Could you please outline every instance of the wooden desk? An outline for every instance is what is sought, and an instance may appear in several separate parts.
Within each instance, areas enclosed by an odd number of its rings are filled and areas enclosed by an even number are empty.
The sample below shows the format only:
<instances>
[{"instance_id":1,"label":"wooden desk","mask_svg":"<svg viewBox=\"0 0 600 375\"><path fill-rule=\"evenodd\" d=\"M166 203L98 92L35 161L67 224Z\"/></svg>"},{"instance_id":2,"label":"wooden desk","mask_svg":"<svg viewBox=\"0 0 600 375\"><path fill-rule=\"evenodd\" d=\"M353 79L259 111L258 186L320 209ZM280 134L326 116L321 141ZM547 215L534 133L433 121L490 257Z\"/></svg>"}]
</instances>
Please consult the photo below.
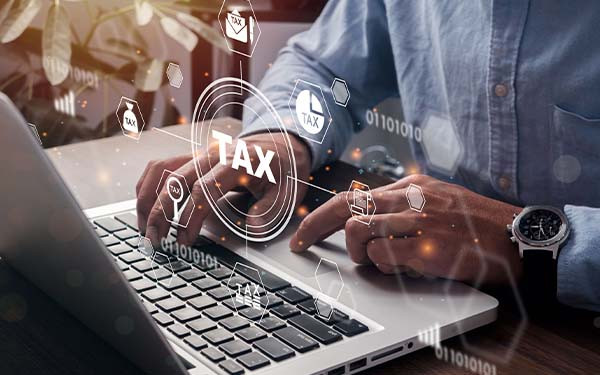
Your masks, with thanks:
<instances>
[{"instance_id":1,"label":"wooden desk","mask_svg":"<svg viewBox=\"0 0 600 375\"><path fill-rule=\"evenodd\" d=\"M140 372L130 363L47 297L0 261L0 374L133 374ZM510 290L487 291L501 300L498 322L456 338L444 342L445 346L496 364L498 374L600 374L600 328L594 327L594 319L600 315L558 306L548 307L544 316L530 316L525 321ZM188 152L190 148L187 142L156 130L146 130L138 143L122 136L62 147L47 152L74 192L82 207L86 208L133 198L135 183L147 161ZM436 359L432 349L425 349L364 372L372 374L467 374L471 372ZM342 163L335 163L329 172L315 173L315 183L341 190L357 171ZM177 126L164 129L181 137L189 138L189 126ZM369 178L371 186L386 183L382 178ZM240 125L230 120L224 120L227 124ZM507 357L505 363L497 359ZM345 176L336 179L330 176Z\"/></svg>"}]
</instances>

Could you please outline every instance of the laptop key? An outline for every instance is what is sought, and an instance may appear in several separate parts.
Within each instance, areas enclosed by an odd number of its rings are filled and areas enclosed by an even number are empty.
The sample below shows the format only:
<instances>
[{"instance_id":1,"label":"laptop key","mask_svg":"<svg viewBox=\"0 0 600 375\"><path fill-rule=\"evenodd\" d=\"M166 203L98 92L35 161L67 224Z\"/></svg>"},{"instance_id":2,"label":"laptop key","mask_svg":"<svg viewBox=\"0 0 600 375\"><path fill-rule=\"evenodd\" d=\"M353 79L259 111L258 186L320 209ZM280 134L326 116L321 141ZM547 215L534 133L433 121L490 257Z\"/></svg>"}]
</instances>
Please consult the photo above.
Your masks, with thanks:
<instances>
[{"instance_id":1,"label":"laptop key","mask_svg":"<svg viewBox=\"0 0 600 375\"><path fill-rule=\"evenodd\" d=\"M158 268L160 269L149 269L149 270L145 272L146 277L156 282L162 280L169 278L173 275L172 274L171 272L163 268ZM139 262L132 265L135 269L137 264L138 265L144 262Z\"/></svg>"},{"instance_id":2,"label":"laptop key","mask_svg":"<svg viewBox=\"0 0 600 375\"><path fill-rule=\"evenodd\" d=\"M258 340L267 336L265 332L258 328L253 326L247 328L245 328L236 332L236 335L242 339L247 342L252 342Z\"/></svg>"},{"instance_id":3,"label":"laptop key","mask_svg":"<svg viewBox=\"0 0 600 375\"><path fill-rule=\"evenodd\" d=\"M153 314L159 311L158 310L152 303L146 301L142 301L142 302L144 306L150 314Z\"/></svg>"},{"instance_id":4,"label":"laptop key","mask_svg":"<svg viewBox=\"0 0 600 375\"><path fill-rule=\"evenodd\" d=\"M129 264L130 264L141 261L146 259L142 254L136 251L133 251L119 256L120 259L125 262Z\"/></svg>"},{"instance_id":5,"label":"laptop key","mask_svg":"<svg viewBox=\"0 0 600 375\"><path fill-rule=\"evenodd\" d=\"M168 331L172 332L176 337L181 338L185 337L190 335L190 331L185 327L182 325L176 323L167 327Z\"/></svg>"},{"instance_id":6,"label":"laptop key","mask_svg":"<svg viewBox=\"0 0 600 375\"><path fill-rule=\"evenodd\" d=\"M233 310L239 311L250 307L242 302L238 301L234 298L228 298L230 299L225 299L222 303L228 307L229 308Z\"/></svg>"},{"instance_id":7,"label":"laptop key","mask_svg":"<svg viewBox=\"0 0 600 375\"><path fill-rule=\"evenodd\" d=\"M96 228L95 230L98 236L101 238L105 237L109 235L109 233L104 230L100 228Z\"/></svg>"},{"instance_id":8,"label":"laptop key","mask_svg":"<svg viewBox=\"0 0 600 375\"><path fill-rule=\"evenodd\" d=\"M364 332L368 331L368 327L355 319L347 319L336 323L333 327L338 331L348 337L351 337Z\"/></svg>"},{"instance_id":9,"label":"laptop key","mask_svg":"<svg viewBox=\"0 0 600 375\"><path fill-rule=\"evenodd\" d=\"M304 312L312 315L316 313L315 301L314 299L310 299L298 304L297 307Z\"/></svg>"},{"instance_id":10,"label":"laptop key","mask_svg":"<svg viewBox=\"0 0 600 375\"><path fill-rule=\"evenodd\" d=\"M296 315L300 315L300 310L294 306L286 303L278 306L271 309L270 312L276 316L282 319L286 319Z\"/></svg>"},{"instance_id":11,"label":"laptop key","mask_svg":"<svg viewBox=\"0 0 600 375\"><path fill-rule=\"evenodd\" d=\"M251 283L250 282L249 280L243 277L238 275L235 275L230 278L222 281L228 286L228 287L233 289L237 289L238 285L238 284L243 287ZM264 294L264 290L262 290L263 292ZM258 287L261 289L263 288ZM254 287L251 288L254 289Z\"/></svg>"},{"instance_id":12,"label":"laptop key","mask_svg":"<svg viewBox=\"0 0 600 375\"><path fill-rule=\"evenodd\" d=\"M262 309L258 309L251 307L253 308L247 308L237 312L247 319L255 321L268 316L268 313L266 312Z\"/></svg>"},{"instance_id":13,"label":"laptop key","mask_svg":"<svg viewBox=\"0 0 600 375\"><path fill-rule=\"evenodd\" d=\"M94 224L95 224L100 227L106 231L111 233L122 230L127 228L124 224L112 218L108 217L104 218L100 219L94 220Z\"/></svg>"},{"instance_id":14,"label":"laptop key","mask_svg":"<svg viewBox=\"0 0 600 375\"><path fill-rule=\"evenodd\" d=\"M220 349L224 352L231 357L237 357L243 354L245 354L251 351L251 347L242 341L240 340L236 340L228 342L220 345Z\"/></svg>"},{"instance_id":15,"label":"laptop key","mask_svg":"<svg viewBox=\"0 0 600 375\"><path fill-rule=\"evenodd\" d=\"M218 323L221 325L225 328L231 332L236 331L249 326L249 322L245 319L238 316L232 316L230 317L222 320Z\"/></svg>"},{"instance_id":16,"label":"laptop key","mask_svg":"<svg viewBox=\"0 0 600 375\"><path fill-rule=\"evenodd\" d=\"M197 334L201 334L203 333L211 330L217 328L217 327L216 323L212 321L207 318L200 318L187 323L187 327L188 327Z\"/></svg>"},{"instance_id":17,"label":"laptop key","mask_svg":"<svg viewBox=\"0 0 600 375\"><path fill-rule=\"evenodd\" d=\"M257 348L271 359L276 361L280 361L291 357L295 355L294 351L277 339L272 337L268 337L258 341L254 342L253 346Z\"/></svg>"},{"instance_id":18,"label":"laptop key","mask_svg":"<svg viewBox=\"0 0 600 375\"><path fill-rule=\"evenodd\" d=\"M184 323L198 318L201 316L201 313L191 307L186 307L182 309L179 309L171 313L171 314L174 318L180 322Z\"/></svg>"},{"instance_id":19,"label":"laptop key","mask_svg":"<svg viewBox=\"0 0 600 375\"><path fill-rule=\"evenodd\" d=\"M343 320L349 319L349 316L341 311L334 308L329 317L318 314L315 315L315 318L322 322L326 324L331 325L335 324Z\"/></svg>"},{"instance_id":20,"label":"laptop key","mask_svg":"<svg viewBox=\"0 0 600 375\"><path fill-rule=\"evenodd\" d=\"M150 260L144 259L141 261L136 262L132 265L133 269L134 267L137 271L145 273L147 271L151 270L153 266ZM154 265L155 268L157 266L155 265Z\"/></svg>"},{"instance_id":21,"label":"laptop key","mask_svg":"<svg viewBox=\"0 0 600 375\"><path fill-rule=\"evenodd\" d=\"M137 238L139 235L137 232L130 229L126 229L124 230L118 231L114 233L114 236L122 241L133 238Z\"/></svg>"},{"instance_id":22,"label":"laptop key","mask_svg":"<svg viewBox=\"0 0 600 375\"><path fill-rule=\"evenodd\" d=\"M160 265L164 265L168 263L169 263L169 257L160 253L155 253L154 260L154 262ZM176 258L171 258L174 259Z\"/></svg>"},{"instance_id":23,"label":"laptop key","mask_svg":"<svg viewBox=\"0 0 600 375\"><path fill-rule=\"evenodd\" d=\"M342 336L336 331L324 324L318 321L311 316L304 314L286 320L291 324L310 335L318 341L324 344L330 344L337 341L342 339Z\"/></svg>"},{"instance_id":24,"label":"laptop key","mask_svg":"<svg viewBox=\"0 0 600 375\"><path fill-rule=\"evenodd\" d=\"M274 317L267 317L262 319L260 323L257 324L263 329L268 332L270 332L274 331L283 327L285 327L285 323L279 319Z\"/></svg>"},{"instance_id":25,"label":"laptop key","mask_svg":"<svg viewBox=\"0 0 600 375\"><path fill-rule=\"evenodd\" d=\"M128 265L122 261L118 259L116 259L117 265L121 271L124 271L129 269L130 268L129 265Z\"/></svg>"},{"instance_id":26,"label":"laptop key","mask_svg":"<svg viewBox=\"0 0 600 375\"><path fill-rule=\"evenodd\" d=\"M226 307L222 305L218 305L218 306L211 307L204 310L203 313L211 319L216 321L233 315L232 311Z\"/></svg>"},{"instance_id":27,"label":"laptop key","mask_svg":"<svg viewBox=\"0 0 600 375\"><path fill-rule=\"evenodd\" d=\"M170 294L162 289L156 288L155 288L142 293L142 296L147 300L151 302L156 302L163 299L167 298L171 295Z\"/></svg>"},{"instance_id":28,"label":"laptop key","mask_svg":"<svg viewBox=\"0 0 600 375\"><path fill-rule=\"evenodd\" d=\"M309 294L302 290L296 287L289 287L287 288L276 292L276 296L277 295L287 302L291 304L297 304L307 300L311 298Z\"/></svg>"},{"instance_id":29,"label":"laptop key","mask_svg":"<svg viewBox=\"0 0 600 375\"><path fill-rule=\"evenodd\" d=\"M162 310L166 312L171 312L184 307L185 305L182 301L176 298L172 297L170 297L170 298L159 301L156 305Z\"/></svg>"},{"instance_id":30,"label":"laptop key","mask_svg":"<svg viewBox=\"0 0 600 375\"><path fill-rule=\"evenodd\" d=\"M260 298L260 302L261 306L265 307L268 309L270 309L283 303L283 300L279 297L275 295L271 294L267 296L263 296Z\"/></svg>"},{"instance_id":31,"label":"laptop key","mask_svg":"<svg viewBox=\"0 0 600 375\"><path fill-rule=\"evenodd\" d=\"M209 331L203 334L202 337L206 340L212 344L217 346L221 344L234 339L233 335L227 331L221 328L217 328L217 329Z\"/></svg>"},{"instance_id":32,"label":"laptop key","mask_svg":"<svg viewBox=\"0 0 600 375\"><path fill-rule=\"evenodd\" d=\"M219 301L225 300L226 298L230 298L233 292L228 288L224 287L220 287L211 290L207 292L210 296Z\"/></svg>"},{"instance_id":33,"label":"laptop key","mask_svg":"<svg viewBox=\"0 0 600 375\"><path fill-rule=\"evenodd\" d=\"M215 348L211 347L209 347L201 351L201 353L214 363L219 362L225 359L225 355L220 351Z\"/></svg>"},{"instance_id":34,"label":"laptop key","mask_svg":"<svg viewBox=\"0 0 600 375\"><path fill-rule=\"evenodd\" d=\"M151 316L156 320L159 325L163 326L167 326L173 323L174 322L173 319L166 314L161 312L156 313Z\"/></svg>"},{"instance_id":35,"label":"laptop key","mask_svg":"<svg viewBox=\"0 0 600 375\"><path fill-rule=\"evenodd\" d=\"M181 288L177 289L172 293L183 300L187 300L201 295L201 291L196 288L192 286L188 286Z\"/></svg>"},{"instance_id":36,"label":"laptop key","mask_svg":"<svg viewBox=\"0 0 600 375\"><path fill-rule=\"evenodd\" d=\"M178 275L186 281L191 282L201 278L205 277L204 273L196 269L190 269L179 273Z\"/></svg>"},{"instance_id":37,"label":"laptop key","mask_svg":"<svg viewBox=\"0 0 600 375\"><path fill-rule=\"evenodd\" d=\"M133 281L138 280L142 278L142 274L132 269L131 269L123 272L123 274L128 281Z\"/></svg>"},{"instance_id":38,"label":"laptop key","mask_svg":"<svg viewBox=\"0 0 600 375\"><path fill-rule=\"evenodd\" d=\"M130 212L128 213L120 214L115 216L115 219L124 224L137 231L139 231L138 225L138 221L137 216Z\"/></svg>"},{"instance_id":39,"label":"laptop key","mask_svg":"<svg viewBox=\"0 0 600 375\"><path fill-rule=\"evenodd\" d=\"M120 242L118 239L113 236L107 236L101 239L105 246L111 246L119 244Z\"/></svg>"},{"instance_id":40,"label":"laptop key","mask_svg":"<svg viewBox=\"0 0 600 375\"><path fill-rule=\"evenodd\" d=\"M155 288L155 284L149 280L145 279L142 279L131 282L130 284L138 294L145 291L151 289Z\"/></svg>"},{"instance_id":41,"label":"laptop key","mask_svg":"<svg viewBox=\"0 0 600 375\"><path fill-rule=\"evenodd\" d=\"M241 275L260 285L261 285L261 280L264 286L268 291L273 292L283 289L291 285L288 282L269 272L259 269L260 275L260 279L256 272L243 264L237 264L236 271Z\"/></svg>"},{"instance_id":42,"label":"laptop key","mask_svg":"<svg viewBox=\"0 0 600 375\"><path fill-rule=\"evenodd\" d=\"M203 339L201 337L194 335L190 335L192 336L188 336L184 339L184 343L185 342L195 350L199 351L208 347L208 343Z\"/></svg>"},{"instance_id":43,"label":"laptop key","mask_svg":"<svg viewBox=\"0 0 600 375\"><path fill-rule=\"evenodd\" d=\"M187 303L191 305L197 309L202 310L217 305L217 301L208 296L200 296L194 298L187 301Z\"/></svg>"},{"instance_id":44,"label":"laptop key","mask_svg":"<svg viewBox=\"0 0 600 375\"><path fill-rule=\"evenodd\" d=\"M207 274L215 279L220 280L228 279L231 275L231 270L225 267L220 267L207 272Z\"/></svg>"},{"instance_id":45,"label":"laptop key","mask_svg":"<svg viewBox=\"0 0 600 375\"><path fill-rule=\"evenodd\" d=\"M227 374L232 375L240 375L244 373L244 369L238 364L232 360L228 359L219 363L219 367L226 371Z\"/></svg>"},{"instance_id":46,"label":"laptop key","mask_svg":"<svg viewBox=\"0 0 600 375\"><path fill-rule=\"evenodd\" d=\"M115 256L119 256L119 255L131 252L132 250L130 247L124 244L115 244L117 245L109 246L108 248L109 252Z\"/></svg>"},{"instance_id":47,"label":"laptop key","mask_svg":"<svg viewBox=\"0 0 600 375\"><path fill-rule=\"evenodd\" d=\"M174 276L161 280L159 283L161 286L170 291L179 288L186 286L186 282L180 278L176 276Z\"/></svg>"},{"instance_id":48,"label":"laptop key","mask_svg":"<svg viewBox=\"0 0 600 375\"><path fill-rule=\"evenodd\" d=\"M241 356L236 360L240 363L245 367L252 371L270 364L270 361L261 354L256 352L252 352Z\"/></svg>"},{"instance_id":49,"label":"laptop key","mask_svg":"<svg viewBox=\"0 0 600 375\"><path fill-rule=\"evenodd\" d=\"M307 335L301 332L293 327L286 327L272 333L274 336L280 339L287 344L300 353L304 353L308 351L312 350L318 347L319 345L318 343Z\"/></svg>"},{"instance_id":50,"label":"laptop key","mask_svg":"<svg viewBox=\"0 0 600 375\"><path fill-rule=\"evenodd\" d=\"M180 260L176 260L168 263L165 263L165 267L169 268L170 269L174 272L176 273L190 269L191 269L191 266L187 263L184 262Z\"/></svg>"},{"instance_id":51,"label":"laptop key","mask_svg":"<svg viewBox=\"0 0 600 375\"><path fill-rule=\"evenodd\" d=\"M211 278L202 278L204 279L197 280L193 282L193 285L197 287L203 291L206 291L217 287L220 285L219 282Z\"/></svg>"}]
</instances>

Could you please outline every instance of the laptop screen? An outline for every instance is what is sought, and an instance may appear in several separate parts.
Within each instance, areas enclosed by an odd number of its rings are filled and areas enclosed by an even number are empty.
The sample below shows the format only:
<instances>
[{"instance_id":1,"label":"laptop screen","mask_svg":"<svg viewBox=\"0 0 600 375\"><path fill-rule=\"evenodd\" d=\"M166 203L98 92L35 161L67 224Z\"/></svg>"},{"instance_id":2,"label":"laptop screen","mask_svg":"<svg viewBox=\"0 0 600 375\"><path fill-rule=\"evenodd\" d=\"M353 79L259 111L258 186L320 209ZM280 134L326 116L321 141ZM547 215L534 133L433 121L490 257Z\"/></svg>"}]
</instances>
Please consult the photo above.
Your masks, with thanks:
<instances>
[{"instance_id":1,"label":"laptop screen","mask_svg":"<svg viewBox=\"0 0 600 375\"><path fill-rule=\"evenodd\" d=\"M5 1L0 6L0 90L11 98L28 122L35 125L45 148L76 142L110 136L122 131L116 115L122 96L136 101L146 129L187 122L192 113L192 51L196 48L199 37L184 25L181 14L192 15L196 6L206 1L162 3L151 7L137 6L134 1L109 0L78 2L61 2L57 5L52 2L37 0ZM180 71L173 70L170 81L166 71L170 64L176 66Z\"/></svg>"}]
</instances>

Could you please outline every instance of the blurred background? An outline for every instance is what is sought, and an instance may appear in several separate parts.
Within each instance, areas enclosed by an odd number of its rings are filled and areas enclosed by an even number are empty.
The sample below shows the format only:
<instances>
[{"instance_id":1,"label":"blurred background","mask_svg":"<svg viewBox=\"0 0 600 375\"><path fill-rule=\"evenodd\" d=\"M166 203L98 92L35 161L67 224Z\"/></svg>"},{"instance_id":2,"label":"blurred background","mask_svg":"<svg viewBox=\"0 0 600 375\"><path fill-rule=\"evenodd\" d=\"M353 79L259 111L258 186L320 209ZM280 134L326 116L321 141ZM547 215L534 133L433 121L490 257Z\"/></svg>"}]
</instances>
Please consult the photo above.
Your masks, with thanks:
<instances>
[{"instance_id":1,"label":"blurred background","mask_svg":"<svg viewBox=\"0 0 600 375\"><path fill-rule=\"evenodd\" d=\"M195 103L203 89L218 77L239 76L241 56L232 54L227 48L217 18L223 0L64 0L59 2L48 0L4 0L0 6L0 90L9 96L19 108L28 122L36 126L45 148L122 134L115 114L122 96L137 100L147 128L189 123ZM398 178L407 170L414 172L407 140L399 134L398 129L403 120L399 98L391 98L364 114L367 129L354 138L343 156L343 160L365 169ZM289 38L309 28L326 4L327 0L252 0L254 11L261 28L261 39L251 59L242 57L241 61L245 79L257 85ZM165 71L170 62L180 66L183 79L180 89L170 86ZM232 112L223 114L241 119L241 113Z\"/></svg>"}]
</instances>

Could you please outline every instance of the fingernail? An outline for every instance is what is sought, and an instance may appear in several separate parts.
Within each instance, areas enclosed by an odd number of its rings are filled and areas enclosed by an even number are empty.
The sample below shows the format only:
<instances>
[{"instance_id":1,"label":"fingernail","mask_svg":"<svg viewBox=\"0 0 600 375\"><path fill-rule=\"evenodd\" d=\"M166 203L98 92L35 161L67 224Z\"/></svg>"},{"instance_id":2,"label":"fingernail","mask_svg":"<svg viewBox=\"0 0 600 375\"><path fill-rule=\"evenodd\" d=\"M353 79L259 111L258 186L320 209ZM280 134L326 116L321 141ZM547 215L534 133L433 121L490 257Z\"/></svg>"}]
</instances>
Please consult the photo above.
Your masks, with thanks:
<instances>
[{"instance_id":1,"label":"fingernail","mask_svg":"<svg viewBox=\"0 0 600 375\"><path fill-rule=\"evenodd\" d=\"M160 244L157 237L158 235L157 228L153 226L146 227L146 231L145 235L151 242L154 248L157 249Z\"/></svg>"}]
</instances>

